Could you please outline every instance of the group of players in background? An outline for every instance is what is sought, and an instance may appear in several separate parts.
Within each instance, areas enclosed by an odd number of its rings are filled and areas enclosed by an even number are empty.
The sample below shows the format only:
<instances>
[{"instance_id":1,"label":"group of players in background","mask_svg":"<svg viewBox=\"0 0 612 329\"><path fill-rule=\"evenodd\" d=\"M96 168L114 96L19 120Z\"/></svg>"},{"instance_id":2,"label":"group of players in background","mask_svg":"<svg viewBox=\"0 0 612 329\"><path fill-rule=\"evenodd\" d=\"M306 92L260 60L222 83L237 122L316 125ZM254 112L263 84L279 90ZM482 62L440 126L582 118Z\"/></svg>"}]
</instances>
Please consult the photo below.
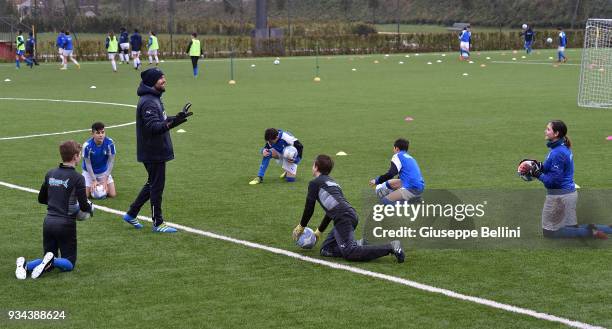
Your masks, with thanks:
<instances>
[{"instance_id":1,"label":"group of players in background","mask_svg":"<svg viewBox=\"0 0 612 329\"><path fill-rule=\"evenodd\" d=\"M471 31L471 25L466 25L458 36L460 44L459 45L460 54L459 59L462 60L469 60L470 56L470 49L472 44ZM519 35L524 39L524 48L527 54L531 54L535 38L535 33L532 26L527 24L522 24L522 30ZM558 43L557 54L559 63L568 61L565 55L565 50L568 41L565 33L562 27L558 27ZM546 43L552 43L552 38L547 38Z\"/></svg>"}]
</instances>

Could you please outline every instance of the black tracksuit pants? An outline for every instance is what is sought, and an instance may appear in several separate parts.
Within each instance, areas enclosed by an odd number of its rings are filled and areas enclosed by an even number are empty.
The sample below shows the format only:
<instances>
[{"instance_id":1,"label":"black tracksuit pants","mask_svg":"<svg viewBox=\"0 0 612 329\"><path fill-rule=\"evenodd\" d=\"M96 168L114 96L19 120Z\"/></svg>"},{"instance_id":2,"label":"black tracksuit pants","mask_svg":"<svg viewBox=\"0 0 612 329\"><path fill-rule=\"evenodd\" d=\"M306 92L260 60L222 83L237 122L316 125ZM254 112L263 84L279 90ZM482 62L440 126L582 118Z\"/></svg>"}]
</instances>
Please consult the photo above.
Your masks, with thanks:
<instances>
[{"instance_id":1,"label":"black tracksuit pants","mask_svg":"<svg viewBox=\"0 0 612 329\"><path fill-rule=\"evenodd\" d=\"M43 243L44 255L48 252L53 252L54 256L68 259L73 265L76 265L77 255L77 233L75 220L69 220L47 216L44 221L43 226Z\"/></svg>"},{"instance_id":2,"label":"black tracksuit pants","mask_svg":"<svg viewBox=\"0 0 612 329\"><path fill-rule=\"evenodd\" d=\"M334 226L323 243L320 252L322 256L337 257L341 257L347 260L354 261L367 261L382 257L390 254L393 249L391 244L359 246L354 238L354 232L359 220L349 213L345 216L334 220Z\"/></svg>"},{"instance_id":3,"label":"black tracksuit pants","mask_svg":"<svg viewBox=\"0 0 612 329\"><path fill-rule=\"evenodd\" d=\"M148 175L147 181L142 188L135 201L131 205L128 211L128 215L135 218L138 214L145 203L150 200L153 221L155 226L159 226L163 222L162 207L162 197L165 184L165 180L166 162L156 162L154 163L144 163L144 166L147 171Z\"/></svg>"}]
</instances>

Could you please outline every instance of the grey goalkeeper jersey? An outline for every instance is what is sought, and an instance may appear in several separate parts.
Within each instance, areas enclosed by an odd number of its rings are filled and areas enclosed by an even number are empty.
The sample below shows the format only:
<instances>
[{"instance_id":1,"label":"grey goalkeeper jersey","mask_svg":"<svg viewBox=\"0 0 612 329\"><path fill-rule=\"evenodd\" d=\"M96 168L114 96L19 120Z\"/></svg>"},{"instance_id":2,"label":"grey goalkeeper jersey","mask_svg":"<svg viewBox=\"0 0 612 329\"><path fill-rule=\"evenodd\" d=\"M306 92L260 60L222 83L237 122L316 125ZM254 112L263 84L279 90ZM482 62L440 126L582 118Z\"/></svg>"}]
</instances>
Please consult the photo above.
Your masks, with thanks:
<instances>
[{"instance_id":1,"label":"grey goalkeeper jersey","mask_svg":"<svg viewBox=\"0 0 612 329\"><path fill-rule=\"evenodd\" d=\"M308 192L303 215L301 221L301 226L306 227L314 211L315 202L318 201L325 211L326 215L319 229L323 231L331 219L332 220L337 220L349 213L356 218L356 211L345 198L340 186L330 177L326 175L320 175L309 183Z\"/></svg>"}]
</instances>

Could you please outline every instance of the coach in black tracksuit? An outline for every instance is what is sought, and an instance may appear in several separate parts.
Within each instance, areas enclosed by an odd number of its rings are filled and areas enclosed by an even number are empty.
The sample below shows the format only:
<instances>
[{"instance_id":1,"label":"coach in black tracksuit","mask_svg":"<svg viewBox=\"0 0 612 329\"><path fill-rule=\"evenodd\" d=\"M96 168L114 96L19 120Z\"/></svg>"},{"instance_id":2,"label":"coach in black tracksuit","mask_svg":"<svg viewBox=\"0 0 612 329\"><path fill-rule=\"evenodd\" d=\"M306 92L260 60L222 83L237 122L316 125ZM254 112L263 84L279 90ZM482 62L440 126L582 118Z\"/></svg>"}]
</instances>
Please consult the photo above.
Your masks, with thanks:
<instances>
[{"instance_id":1,"label":"coach in black tracksuit","mask_svg":"<svg viewBox=\"0 0 612 329\"><path fill-rule=\"evenodd\" d=\"M171 228L163 225L162 204L162 197L165 181L166 162L174 159L173 148L169 130L187 121L187 117L192 113L188 111L190 104L175 116L167 116L161 98L165 89L166 81L163 72L157 68L151 68L141 73L142 81L138 88L137 93L140 98L136 111L137 160L143 163L148 175L148 179L136 199L131 205L127 213L132 219L136 218L142 206L150 200L154 225L153 230L159 232L176 232Z\"/></svg>"},{"instance_id":2,"label":"coach in black tracksuit","mask_svg":"<svg viewBox=\"0 0 612 329\"><path fill-rule=\"evenodd\" d=\"M400 263L404 261L405 256L399 241L393 241L389 244L364 246L357 243L354 238L354 231L358 223L358 217L356 211L345 198L340 187L329 175L333 167L333 160L328 155L318 155L312 168L313 174L316 178L309 183L307 196L304 211L300 222L293 232L293 238L297 239L303 232L313 214L316 201L318 201L325 211L325 216L315 233L318 242L322 232L326 229L330 222L334 221L334 227L323 243L319 253L323 256L330 257L342 257L347 260L356 261L368 261L391 254L395 256Z\"/></svg>"}]
</instances>

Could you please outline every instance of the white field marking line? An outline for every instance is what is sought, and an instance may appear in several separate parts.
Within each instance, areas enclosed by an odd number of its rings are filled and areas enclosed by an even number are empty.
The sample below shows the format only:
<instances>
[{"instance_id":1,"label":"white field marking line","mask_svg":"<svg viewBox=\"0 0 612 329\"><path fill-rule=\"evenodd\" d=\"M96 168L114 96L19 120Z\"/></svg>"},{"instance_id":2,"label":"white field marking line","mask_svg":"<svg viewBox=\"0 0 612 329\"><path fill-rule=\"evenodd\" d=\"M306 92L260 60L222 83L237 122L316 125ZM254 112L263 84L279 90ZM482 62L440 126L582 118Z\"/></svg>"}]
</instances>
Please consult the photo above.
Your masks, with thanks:
<instances>
[{"instance_id":1,"label":"white field marking line","mask_svg":"<svg viewBox=\"0 0 612 329\"><path fill-rule=\"evenodd\" d=\"M571 327L583 329L605 329L605 328L536 311L477 297L466 295L449 290L420 283L410 280L381 273L362 269L355 267L306 256L293 252L248 241L238 239L173 223L169 222L165 222L167 225L183 231L252 248L267 251L275 254L289 257L303 261L328 267L333 269L342 270L403 285L424 291L443 295L449 297L475 303L510 312L525 315L542 320L564 324ZM9 188L37 194L37 190L0 181L0 185L4 186ZM95 205L95 209L122 216L126 213L125 212L103 206ZM145 221L152 222L151 218L144 216L138 216L137 218Z\"/></svg>"},{"instance_id":2,"label":"white field marking line","mask_svg":"<svg viewBox=\"0 0 612 329\"><path fill-rule=\"evenodd\" d=\"M502 64L512 64L533 65L552 65L557 63L555 62L540 62L520 61L491 61L491 63ZM579 66L582 64L565 63L561 63L560 66Z\"/></svg>"},{"instance_id":3,"label":"white field marking line","mask_svg":"<svg viewBox=\"0 0 612 329\"><path fill-rule=\"evenodd\" d=\"M65 103L77 103L96 104L118 106L136 108L136 105L118 103L114 103L93 101L68 100L48 99L22 98L12 98L0 97L0 100L32 101L64 102ZM37 134L21 136L7 137L0 137L0 141L7 140L21 139L47 136L58 135L83 132L90 131L90 129L82 129L78 130L66 131L61 132L49 133ZM135 124L136 121L122 124L107 126L105 129L122 127Z\"/></svg>"}]
</instances>

